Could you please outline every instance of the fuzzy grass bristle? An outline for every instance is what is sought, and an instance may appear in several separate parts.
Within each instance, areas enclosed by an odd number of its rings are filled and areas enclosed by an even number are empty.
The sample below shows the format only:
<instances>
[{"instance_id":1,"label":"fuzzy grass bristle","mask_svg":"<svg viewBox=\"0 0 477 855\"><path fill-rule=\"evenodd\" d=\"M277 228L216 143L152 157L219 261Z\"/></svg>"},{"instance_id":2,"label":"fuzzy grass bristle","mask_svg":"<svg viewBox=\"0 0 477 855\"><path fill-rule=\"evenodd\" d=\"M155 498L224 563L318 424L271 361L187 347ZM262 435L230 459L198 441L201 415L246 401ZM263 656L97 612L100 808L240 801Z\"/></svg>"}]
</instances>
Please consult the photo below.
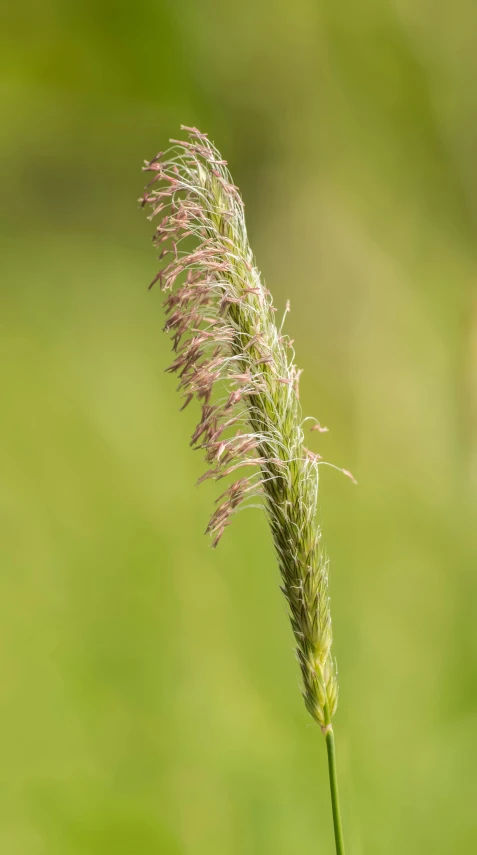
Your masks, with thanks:
<instances>
[{"instance_id":1,"label":"fuzzy grass bristle","mask_svg":"<svg viewBox=\"0 0 477 855\"><path fill-rule=\"evenodd\" d=\"M292 343L277 325L270 293L263 285L248 242L242 199L221 156L206 135L193 128L181 127L189 134L186 141L171 141L173 147L146 163L144 170L153 175L140 202L151 207L150 219L160 218L153 239L160 252L162 266L150 287L158 281L165 294L166 331L170 334L175 357L168 370L177 374L185 408L194 398L201 406L201 417L190 444L202 450L209 467L200 480L234 477L220 497L207 528L215 547L236 512L251 500L260 497L268 517L282 577L282 590L287 600L303 682L303 694L308 711L325 731L337 707L338 685L335 665L331 653L332 633L328 585L328 565L321 546L321 532L316 519L320 457L305 447L304 428L299 399L299 371L295 364ZM311 430L326 431L317 421Z\"/></svg>"}]
</instances>

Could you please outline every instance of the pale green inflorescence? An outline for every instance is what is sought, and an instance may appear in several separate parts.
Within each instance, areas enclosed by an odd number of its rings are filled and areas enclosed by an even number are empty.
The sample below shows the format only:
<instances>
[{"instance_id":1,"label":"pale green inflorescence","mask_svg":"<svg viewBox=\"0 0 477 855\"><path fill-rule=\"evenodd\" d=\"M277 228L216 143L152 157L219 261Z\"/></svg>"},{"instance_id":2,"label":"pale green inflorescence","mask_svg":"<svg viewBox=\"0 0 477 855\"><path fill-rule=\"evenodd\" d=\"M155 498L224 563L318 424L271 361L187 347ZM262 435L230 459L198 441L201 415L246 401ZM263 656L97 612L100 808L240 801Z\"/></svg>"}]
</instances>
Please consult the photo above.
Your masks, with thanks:
<instances>
[{"instance_id":1,"label":"pale green inflorescence","mask_svg":"<svg viewBox=\"0 0 477 855\"><path fill-rule=\"evenodd\" d=\"M259 495L266 510L279 562L283 592L287 600L303 682L303 694L308 712L326 730L336 709L338 691L337 674L331 653L332 631L328 585L327 563L320 546L321 532L316 520L319 457L306 449L298 390L299 372L294 364L292 343L276 324L271 296L261 282L248 241L242 200L219 153L204 134L187 127L189 141L173 142L172 148L147 163L144 169L154 174L141 202L152 205L151 217L162 216L154 237L156 245L165 245L159 257L167 259L156 278L167 295L165 307L168 318L164 330L171 332L176 357L169 370L178 373L186 405L195 397L201 405L201 418L190 443L203 449L210 468L202 478L220 479L242 469L246 474L228 485L208 526L215 546L240 505ZM326 430L315 422L311 430Z\"/></svg>"}]
</instances>

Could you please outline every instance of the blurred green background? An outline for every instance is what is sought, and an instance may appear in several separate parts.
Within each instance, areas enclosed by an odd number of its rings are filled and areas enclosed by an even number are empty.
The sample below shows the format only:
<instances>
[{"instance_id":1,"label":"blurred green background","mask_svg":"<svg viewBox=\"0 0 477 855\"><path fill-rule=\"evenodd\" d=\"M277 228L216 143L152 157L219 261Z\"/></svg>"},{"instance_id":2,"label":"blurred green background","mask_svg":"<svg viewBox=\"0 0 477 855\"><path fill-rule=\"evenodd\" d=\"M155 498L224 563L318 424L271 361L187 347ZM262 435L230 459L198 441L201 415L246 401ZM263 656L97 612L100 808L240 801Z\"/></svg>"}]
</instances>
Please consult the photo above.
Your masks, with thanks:
<instances>
[{"instance_id":1,"label":"blurred green background","mask_svg":"<svg viewBox=\"0 0 477 855\"><path fill-rule=\"evenodd\" d=\"M2 218L0 488L0 852L4 855L150 855L280 855L333 852L324 742L301 703L292 642L265 520L257 511L240 515L214 553L203 533L217 490L193 487L203 462L187 447L196 412L179 413L174 379L162 372L169 360L159 292L146 290L157 269L149 225L135 204L144 182L139 168L186 122L207 131L226 157L246 202L251 243L277 306L293 303L287 329L295 337L304 409L330 427L330 434L312 439L314 449L357 475L358 488L331 469L322 469L320 508L331 565L332 603L341 692L336 728L345 829L349 855L477 852L476 700L477 269L477 67L475 3L420 0L322 0L215 2L25 0L2 10L1 143Z\"/></svg>"}]
</instances>

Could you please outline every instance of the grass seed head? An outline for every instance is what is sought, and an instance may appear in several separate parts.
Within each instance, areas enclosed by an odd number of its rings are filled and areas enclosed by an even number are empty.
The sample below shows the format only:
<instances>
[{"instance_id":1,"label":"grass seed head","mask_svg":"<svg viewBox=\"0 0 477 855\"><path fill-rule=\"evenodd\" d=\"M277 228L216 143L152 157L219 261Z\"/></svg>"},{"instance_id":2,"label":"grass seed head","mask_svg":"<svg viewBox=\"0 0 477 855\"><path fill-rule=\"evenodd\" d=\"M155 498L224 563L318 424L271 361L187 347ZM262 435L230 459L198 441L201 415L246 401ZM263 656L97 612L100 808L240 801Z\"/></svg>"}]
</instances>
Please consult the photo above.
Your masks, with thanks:
<instances>
[{"instance_id":1,"label":"grass seed head","mask_svg":"<svg viewBox=\"0 0 477 855\"><path fill-rule=\"evenodd\" d=\"M331 652L332 632L328 586L328 565L321 547L321 532L316 520L319 457L304 446L304 427L298 395L299 371L295 365L292 341L277 328L271 295L263 285L248 241L242 199L221 156L206 135L193 128L181 127L189 134L186 141L171 141L173 147L146 163L144 170L152 175L141 202L151 207L150 219L160 218L153 239L160 252L162 267L149 287L158 282L165 295L166 331L171 336L174 359L168 370L178 376L185 407L195 398L201 407L201 417L191 439L192 446L202 449L209 468L201 479L219 480L236 473L244 473L225 488L206 530L215 548L236 512L259 495L268 517L282 577L282 590L288 603L306 707L322 728L327 728L336 709L338 692L337 674ZM318 421L312 430L325 431Z\"/></svg>"}]
</instances>

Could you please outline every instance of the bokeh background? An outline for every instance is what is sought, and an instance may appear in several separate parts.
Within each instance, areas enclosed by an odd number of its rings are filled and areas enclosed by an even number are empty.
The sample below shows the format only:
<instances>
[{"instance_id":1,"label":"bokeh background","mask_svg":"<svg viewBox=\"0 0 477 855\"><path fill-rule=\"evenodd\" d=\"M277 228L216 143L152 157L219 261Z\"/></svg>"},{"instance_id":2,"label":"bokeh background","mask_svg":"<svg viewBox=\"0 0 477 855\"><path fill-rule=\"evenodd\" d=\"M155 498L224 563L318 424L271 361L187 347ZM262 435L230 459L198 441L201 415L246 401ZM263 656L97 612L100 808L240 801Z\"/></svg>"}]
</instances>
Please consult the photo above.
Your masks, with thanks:
<instances>
[{"instance_id":1,"label":"bokeh background","mask_svg":"<svg viewBox=\"0 0 477 855\"><path fill-rule=\"evenodd\" d=\"M177 134L181 121L205 129L224 153L245 198L251 242L276 305L293 304L288 329L296 342L304 410L329 426L331 433L311 439L313 449L356 474L358 488L331 469L322 469L320 511L331 561L332 602L341 693L336 729L345 830L349 855L477 852L477 644L476 620L477 364L476 233L477 219L477 8L472 0L436 4L425 0L321 0L213 2L23 0L3 9L1 34L1 149L2 217L0 487L0 852L4 855L175 855L333 853L324 742L303 709L292 642L265 520L257 511L240 515L214 553L203 535L216 490L193 487L203 463L187 446L196 413L179 413L174 379L163 373L169 359L159 292L146 290L158 267L149 241L153 230L135 203L142 190L141 164Z\"/></svg>"}]
</instances>

